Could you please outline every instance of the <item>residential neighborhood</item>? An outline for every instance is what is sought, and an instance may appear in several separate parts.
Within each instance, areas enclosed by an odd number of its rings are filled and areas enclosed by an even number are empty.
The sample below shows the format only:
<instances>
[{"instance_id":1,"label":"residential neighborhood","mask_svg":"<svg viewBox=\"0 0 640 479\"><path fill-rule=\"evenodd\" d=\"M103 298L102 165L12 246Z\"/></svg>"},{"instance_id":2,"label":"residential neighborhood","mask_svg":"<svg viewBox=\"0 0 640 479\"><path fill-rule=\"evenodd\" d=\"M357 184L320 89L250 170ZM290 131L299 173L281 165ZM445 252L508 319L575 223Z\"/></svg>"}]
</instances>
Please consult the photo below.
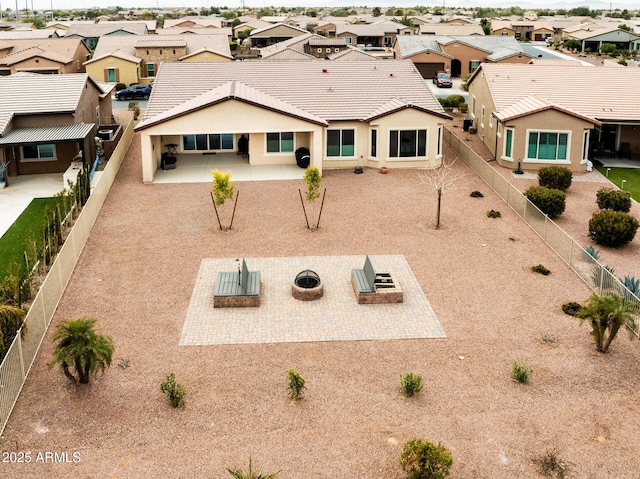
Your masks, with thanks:
<instances>
[{"instance_id":1,"label":"residential neighborhood","mask_svg":"<svg viewBox=\"0 0 640 479\"><path fill-rule=\"evenodd\" d=\"M122 477L351 478L637 478L640 305L640 91L640 11L628 4L501 6L466 4L402 7L242 5L113 6L5 5L0 11L0 458L4 478Z\"/></svg>"}]
</instances>

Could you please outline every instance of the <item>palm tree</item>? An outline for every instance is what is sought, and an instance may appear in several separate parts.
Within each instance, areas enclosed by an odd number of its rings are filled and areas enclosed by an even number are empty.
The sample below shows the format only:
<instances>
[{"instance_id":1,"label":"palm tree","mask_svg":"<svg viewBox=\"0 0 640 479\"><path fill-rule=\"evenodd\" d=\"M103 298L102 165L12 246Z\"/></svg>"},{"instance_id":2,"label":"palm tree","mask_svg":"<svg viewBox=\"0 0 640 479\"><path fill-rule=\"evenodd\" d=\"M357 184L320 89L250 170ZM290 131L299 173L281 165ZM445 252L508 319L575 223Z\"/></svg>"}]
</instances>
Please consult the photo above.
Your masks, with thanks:
<instances>
[{"instance_id":1,"label":"palm tree","mask_svg":"<svg viewBox=\"0 0 640 479\"><path fill-rule=\"evenodd\" d=\"M66 377L75 383L89 384L90 376L102 372L110 366L114 349L113 341L110 337L96 333L94 326L97 320L90 317L84 317L74 320L66 320L56 326L53 340L55 344L54 357L49 366L59 364Z\"/></svg>"},{"instance_id":2,"label":"palm tree","mask_svg":"<svg viewBox=\"0 0 640 479\"><path fill-rule=\"evenodd\" d=\"M615 293L608 293L604 295L593 294L581 309L578 314L581 324L585 321L589 321L592 327L592 335L596 344L597 350L602 353L606 353L611 343L622 326L626 326L632 329L636 327L636 318L638 317L637 304L632 302L627 301Z\"/></svg>"},{"instance_id":3,"label":"palm tree","mask_svg":"<svg viewBox=\"0 0 640 479\"><path fill-rule=\"evenodd\" d=\"M0 304L0 360L5 356L6 351L22 326L21 334L25 335L26 329L26 325L24 325L24 321L26 313L23 309L13 306L5 304Z\"/></svg>"}]
</instances>

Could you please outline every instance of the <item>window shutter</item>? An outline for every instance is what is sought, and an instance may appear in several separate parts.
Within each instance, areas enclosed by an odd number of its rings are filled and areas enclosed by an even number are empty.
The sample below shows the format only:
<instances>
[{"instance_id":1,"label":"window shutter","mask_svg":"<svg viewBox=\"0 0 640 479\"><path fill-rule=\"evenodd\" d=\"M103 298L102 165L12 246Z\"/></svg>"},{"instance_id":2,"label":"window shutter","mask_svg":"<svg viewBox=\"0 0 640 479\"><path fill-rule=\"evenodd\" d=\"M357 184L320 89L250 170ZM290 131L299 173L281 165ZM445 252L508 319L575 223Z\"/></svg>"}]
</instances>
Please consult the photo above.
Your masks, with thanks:
<instances>
[{"instance_id":1,"label":"window shutter","mask_svg":"<svg viewBox=\"0 0 640 479\"><path fill-rule=\"evenodd\" d=\"M107 82L108 82L108 69L104 69L104 81Z\"/></svg>"},{"instance_id":2,"label":"window shutter","mask_svg":"<svg viewBox=\"0 0 640 479\"><path fill-rule=\"evenodd\" d=\"M115 69L116 77L116 82L119 82L120 81L119 72L119 68L117 68Z\"/></svg>"}]
</instances>

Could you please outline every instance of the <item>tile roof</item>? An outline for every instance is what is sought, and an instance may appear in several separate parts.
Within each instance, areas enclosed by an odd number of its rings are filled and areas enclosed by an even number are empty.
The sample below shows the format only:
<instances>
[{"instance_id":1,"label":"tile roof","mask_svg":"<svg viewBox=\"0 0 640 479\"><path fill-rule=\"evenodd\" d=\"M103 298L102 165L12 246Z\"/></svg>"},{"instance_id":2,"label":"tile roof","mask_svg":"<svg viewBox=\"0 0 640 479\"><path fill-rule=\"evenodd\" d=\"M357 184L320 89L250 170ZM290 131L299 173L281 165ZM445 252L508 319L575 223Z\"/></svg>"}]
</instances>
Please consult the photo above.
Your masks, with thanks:
<instances>
[{"instance_id":1,"label":"tile roof","mask_svg":"<svg viewBox=\"0 0 640 479\"><path fill-rule=\"evenodd\" d=\"M269 31L273 29L278 28L284 27L298 32L309 33L308 31L295 26L288 25L283 23L277 23L263 28L252 30L249 35L251 37L256 38L269 37Z\"/></svg>"},{"instance_id":2,"label":"tile roof","mask_svg":"<svg viewBox=\"0 0 640 479\"><path fill-rule=\"evenodd\" d=\"M370 24L358 24L354 25L348 24L341 25L336 23L336 36L343 34L350 33L359 36L368 36L381 37L389 33L396 33L400 30L407 28L405 25L389 21L382 21Z\"/></svg>"},{"instance_id":3,"label":"tile roof","mask_svg":"<svg viewBox=\"0 0 640 479\"><path fill-rule=\"evenodd\" d=\"M441 23L436 24L430 23L432 24L420 24L419 31L420 35L430 34L443 35L456 35L461 36L466 35L485 36L484 32L481 25L477 24L472 25L464 24L465 25Z\"/></svg>"},{"instance_id":4,"label":"tile roof","mask_svg":"<svg viewBox=\"0 0 640 479\"><path fill-rule=\"evenodd\" d=\"M86 83L90 80L87 74L44 75L33 73L19 73L9 76L0 76L0 134L4 133L11 119L16 115L57 113L69 113L75 111ZM31 95L24 92L38 92Z\"/></svg>"},{"instance_id":5,"label":"tile roof","mask_svg":"<svg viewBox=\"0 0 640 479\"><path fill-rule=\"evenodd\" d=\"M128 21L130 22L102 22L90 24L71 24L69 29L67 31L66 36L70 36L75 35L84 38L93 38L111 34L117 31L121 31L128 32L135 35L146 35L148 32L147 24L144 22Z\"/></svg>"},{"instance_id":6,"label":"tile roof","mask_svg":"<svg viewBox=\"0 0 640 479\"><path fill-rule=\"evenodd\" d=\"M594 118L585 116L556 104L550 102L532 95L526 97L496 113L496 117L502 121L506 121L526 116L551 109L564 112L570 115L578 117L595 124L601 124L601 122Z\"/></svg>"},{"instance_id":7,"label":"tile roof","mask_svg":"<svg viewBox=\"0 0 640 479\"><path fill-rule=\"evenodd\" d=\"M150 47L155 46L164 46L168 42L183 42L186 46L186 54L190 55L196 51L200 51L206 48L219 54L231 58L231 52L227 35L214 34L210 35L178 34L176 35L163 35L159 38L151 35L140 36L126 35L119 35L100 37L94 53L94 59L103 58L118 50L131 56L136 58L136 48L138 45Z\"/></svg>"},{"instance_id":8,"label":"tile roof","mask_svg":"<svg viewBox=\"0 0 640 479\"><path fill-rule=\"evenodd\" d=\"M470 79L470 89L480 75L484 75L498 115L526 97L534 96L540 100L586 117L604 121L640 121L640 89L635 87L640 84L640 69L581 66L562 64L555 65L547 64L503 64L483 63Z\"/></svg>"},{"instance_id":9,"label":"tile roof","mask_svg":"<svg viewBox=\"0 0 640 479\"><path fill-rule=\"evenodd\" d=\"M225 27L219 28L191 28L171 27L173 28L161 29L156 30L156 34L161 36L176 35L186 35L190 34L197 35L225 35L230 38L233 34L232 28Z\"/></svg>"},{"instance_id":10,"label":"tile roof","mask_svg":"<svg viewBox=\"0 0 640 479\"><path fill-rule=\"evenodd\" d=\"M143 124L150 125L169 111L191 101L198 103L195 99L234 80L245 86L325 121L348 120L362 120L393 99L413 105L448 119L443 109L410 60L386 60L373 62L281 61L260 61L213 63L178 63L168 62L161 64L145 114ZM189 88L183 88L185 77L189 82Z\"/></svg>"},{"instance_id":11,"label":"tile roof","mask_svg":"<svg viewBox=\"0 0 640 479\"><path fill-rule=\"evenodd\" d=\"M31 52L49 52L62 63L67 63L73 60L76 52L81 49L88 53L89 50L82 44L82 40L78 38L52 38L50 39L28 39L6 40L0 39L0 50L10 49L7 55L14 55L19 52L27 50L31 50ZM0 61L3 59L0 56ZM35 48L39 50L32 50Z\"/></svg>"},{"instance_id":12,"label":"tile roof","mask_svg":"<svg viewBox=\"0 0 640 479\"><path fill-rule=\"evenodd\" d=\"M337 61L381 61L381 59L362 50L356 47L350 46L348 48L339 52L330 54L328 57L330 60Z\"/></svg>"},{"instance_id":13,"label":"tile roof","mask_svg":"<svg viewBox=\"0 0 640 479\"><path fill-rule=\"evenodd\" d=\"M86 65L100 60L109 57L113 57L117 58L134 63L139 63L143 60L129 53L119 49L107 53L99 56L94 55L92 59L83 64Z\"/></svg>"},{"instance_id":14,"label":"tile roof","mask_svg":"<svg viewBox=\"0 0 640 479\"><path fill-rule=\"evenodd\" d=\"M34 30L29 29L29 30L0 31L0 40L32 39L46 39L54 37L58 37L57 31L53 30L42 29Z\"/></svg>"},{"instance_id":15,"label":"tile roof","mask_svg":"<svg viewBox=\"0 0 640 479\"><path fill-rule=\"evenodd\" d=\"M408 36L399 36L396 41L401 57L406 57L427 51L431 51L440 53L446 56L450 56L443 52L441 46L457 42L464 44L471 47L485 51L487 54L485 58L491 61L497 61L516 54L520 55L531 56L524 52L520 45L515 38L507 36L486 36L464 35L410 35Z\"/></svg>"}]
</instances>

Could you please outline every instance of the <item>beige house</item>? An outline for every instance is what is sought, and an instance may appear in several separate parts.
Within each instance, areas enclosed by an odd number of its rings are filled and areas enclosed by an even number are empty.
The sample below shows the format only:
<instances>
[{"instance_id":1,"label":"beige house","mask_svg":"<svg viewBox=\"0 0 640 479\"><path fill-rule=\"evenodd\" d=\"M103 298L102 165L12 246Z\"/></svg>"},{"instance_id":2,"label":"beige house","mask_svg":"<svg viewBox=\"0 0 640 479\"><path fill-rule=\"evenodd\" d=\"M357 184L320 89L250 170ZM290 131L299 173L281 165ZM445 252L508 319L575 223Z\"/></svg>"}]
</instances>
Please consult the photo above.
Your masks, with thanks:
<instances>
[{"instance_id":1,"label":"beige house","mask_svg":"<svg viewBox=\"0 0 640 479\"><path fill-rule=\"evenodd\" d=\"M431 79L437 71L447 71L454 77L464 76L472 73L483 63L527 63L533 58L524 52L516 40L512 37L480 36L446 36L419 35L415 36L399 37L394 46L395 57L412 60L424 78Z\"/></svg>"},{"instance_id":2,"label":"beige house","mask_svg":"<svg viewBox=\"0 0 640 479\"><path fill-rule=\"evenodd\" d=\"M551 23L546 21L529 21L491 20L491 35L502 36L513 36L519 41L543 41L547 38L553 37L554 29Z\"/></svg>"},{"instance_id":3,"label":"beige house","mask_svg":"<svg viewBox=\"0 0 640 479\"><path fill-rule=\"evenodd\" d=\"M252 30L249 34L252 48L262 48L309 33L307 31L297 27L279 23L264 28Z\"/></svg>"},{"instance_id":4,"label":"beige house","mask_svg":"<svg viewBox=\"0 0 640 479\"><path fill-rule=\"evenodd\" d=\"M156 171L160 167L162 154L174 148L178 155L177 168L188 155L210 155L213 167L227 155L237 156L237 142L242 135L249 139L249 155L244 161L251 165L296 164L296 152L300 147L309 149L312 166L319 168L352 168L356 166L417 168L434 167L441 165L443 125L450 119L410 61L312 61L267 61L216 63L162 63L143 121L135 129L141 133L143 182L152 182ZM190 79L189 88L181 88L185 77ZM287 78L285 89L282 78Z\"/></svg>"},{"instance_id":5,"label":"beige house","mask_svg":"<svg viewBox=\"0 0 640 479\"><path fill-rule=\"evenodd\" d=\"M57 74L85 73L84 63L90 55L88 48L80 39L52 38L45 41L41 40L0 40L0 76L14 74L18 72L27 72Z\"/></svg>"},{"instance_id":6,"label":"beige house","mask_svg":"<svg viewBox=\"0 0 640 479\"><path fill-rule=\"evenodd\" d=\"M523 169L535 170L547 165L563 165L574 171L585 171L590 160L594 161L600 156L640 157L640 137L637 133L640 126L640 92L634 86L640 84L640 70L627 68L613 69L604 67L578 66L572 63L542 64L524 65L482 64L469 81L469 113L478 134L502 167L515 168L519 162Z\"/></svg>"},{"instance_id":7,"label":"beige house","mask_svg":"<svg viewBox=\"0 0 640 479\"><path fill-rule=\"evenodd\" d=\"M30 73L18 73L10 76L0 77L0 163L9 162L8 175L13 176L46 173L63 173L70 167L72 160L92 164L96 154L95 138L100 125L110 125L112 121L111 86L94 82L85 74L45 75ZM38 92L34 94L15 95L15 91Z\"/></svg>"},{"instance_id":8,"label":"beige house","mask_svg":"<svg viewBox=\"0 0 640 479\"><path fill-rule=\"evenodd\" d=\"M419 35L436 35L453 36L472 35L483 36L485 35L481 25L477 24L459 24L455 23L451 24L447 23L431 23L429 24L422 24L419 28Z\"/></svg>"},{"instance_id":9,"label":"beige house","mask_svg":"<svg viewBox=\"0 0 640 479\"><path fill-rule=\"evenodd\" d=\"M87 73L95 80L129 85L133 83L149 83L153 82L161 62L181 61L188 62L225 62L233 60L227 35L177 35L109 36L101 38L96 48L93 58L85 63Z\"/></svg>"}]
</instances>

